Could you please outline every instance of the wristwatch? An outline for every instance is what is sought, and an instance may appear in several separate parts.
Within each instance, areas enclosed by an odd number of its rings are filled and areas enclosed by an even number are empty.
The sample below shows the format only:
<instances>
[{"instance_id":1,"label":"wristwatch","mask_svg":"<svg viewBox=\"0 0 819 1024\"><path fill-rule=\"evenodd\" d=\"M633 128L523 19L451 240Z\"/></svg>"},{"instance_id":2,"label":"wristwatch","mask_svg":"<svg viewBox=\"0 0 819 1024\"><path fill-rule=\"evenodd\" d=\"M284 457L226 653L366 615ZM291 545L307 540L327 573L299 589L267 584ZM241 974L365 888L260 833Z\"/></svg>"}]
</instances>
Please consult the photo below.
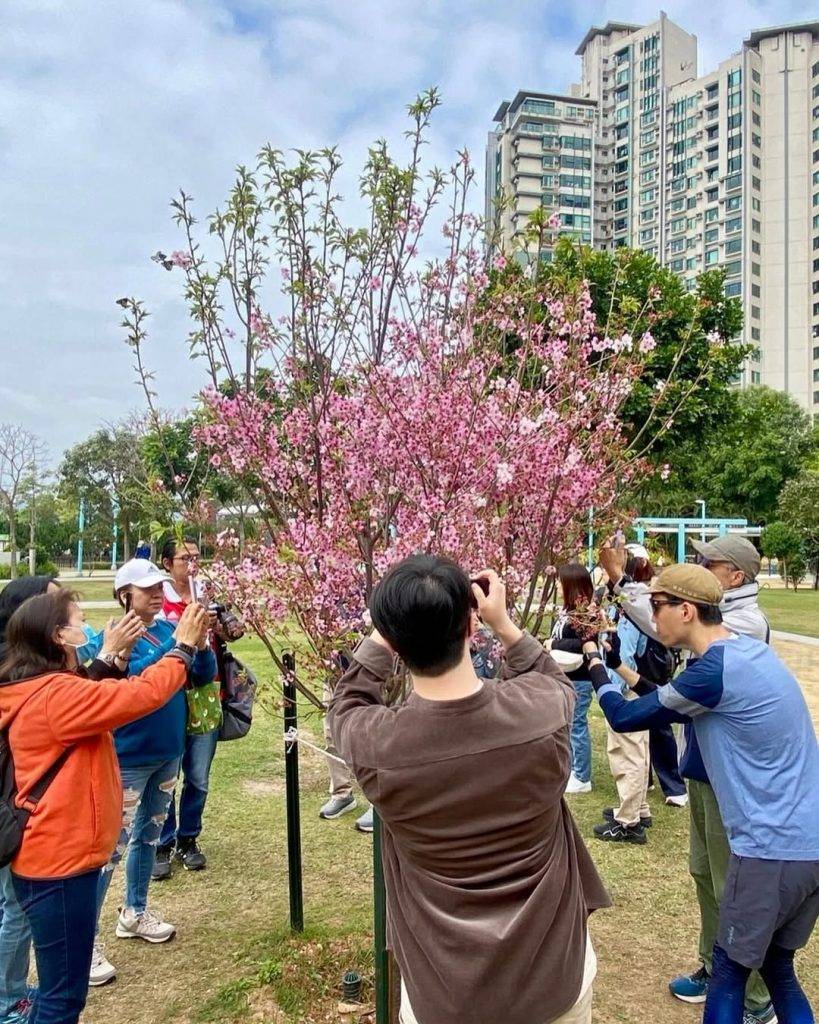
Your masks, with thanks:
<instances>
[{"instance_id":1,"label":"wristwatch","mask_svg":"<svg viewBox=\"0 0 819 1024\"><path fill-rule=\"evenodd\" d=\"M197 653L197 647L177 641L173 650L179 651L188 657L193 659Z\"/></svg>"},{"instance_id":2,"label":"wristwatch","mask_svg":"<svg viewBox=\"0 0 819 1024\"><path fill-rule=\"evenodd\" d=\"M112 666L117 658L117 654L109 652L110 653L102 653L102 652L98 655L98 659L110 667Z\"/></svg>"}]
</instances>

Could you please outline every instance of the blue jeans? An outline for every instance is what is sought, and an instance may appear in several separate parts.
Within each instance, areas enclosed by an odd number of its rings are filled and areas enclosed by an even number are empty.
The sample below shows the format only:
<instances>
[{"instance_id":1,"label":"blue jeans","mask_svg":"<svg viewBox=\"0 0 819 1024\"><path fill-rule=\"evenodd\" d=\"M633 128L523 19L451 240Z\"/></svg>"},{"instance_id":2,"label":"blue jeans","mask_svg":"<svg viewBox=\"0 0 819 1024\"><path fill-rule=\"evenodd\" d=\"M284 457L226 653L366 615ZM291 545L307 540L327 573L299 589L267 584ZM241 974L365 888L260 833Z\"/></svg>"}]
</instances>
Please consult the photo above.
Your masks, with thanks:
<instances>
[{"instance_id":1,"label":"blue jeans","mask_svg":"<svg viewBox=\"0 0 819 1024\"><path fill-rule=\"evenodd\" d=\"M184 839L196 839L202 831L202 819L208 792L210 768L215 754L218 738L218 729L209 733L200 735L188 735L181 766L183 781L179 803L179 824L177 829L175 794L172 798L159 844L164 847L171 847L177 838Z\"/></svg>"},{"instance_id":2,"label":"blue jeans","mask_svg":"<svg viewBox=\"0 0 819 1024\"><path fill-rule=\"evenodd\" d=\"M572 772L578 780L585 783L591 780L591 739L588 721L588 712L592 698L593 688L590 680L572 680L576 695L576 701L571 731Z\"/></svg>"},{"instance_id":3,"label":"blue jeans","mask_svg":"<svg viewBox=\"0 0 819 1024\"><path fill-rule=\"evenodd\" d=\"M27 981L29 969L31 934L27 918L17 899L10 868L0 868L0 1017L9 1013L19 1002L27 997L28 990Z\"/></svg>"},{"instance_id":4,"label":"blue jeans","mask_svg":"<svg viewBox=\"0 0 819 1024\"><path fill-rule=\"evenodd\" d=\"M76 1024L85 1005L93 947L96 912L96 896L100 872L96 870L79 875L51 880L31 880L13 876L16 895L27 917L33 939L39 984L29 1024Z\"/></svg>"},{"instance_id":5,"label":"blue jeans","mask_svg":"<svg viewBox=\"0 0 819 1024\"><path fill-rule=\"evenodd\" d=\"M98 917L110 884L113 871L127 850L124 907L133 909L137 915L146 910L149 883L154 864L156 847L166 818L179 767L179 759L175 758L163 763L138 767L120 766L123 789L123 823L117 846L100 876L97 904Z\"/></svg>"},{"instance_id":6,"label":"blue jeans","mask_svg":"<svg viewBox=\"0 0 819 1024\"><path fill-rule=\"evenodd\" d=\"M742 1024L744 1009L746 985L751 969L730 959L725 951L719 944L715 944L713 952L713 968L708 987L708 992L703 1018L703 1024ZM787 950L772 944L768 949L760 973L770 992L772 1002L780 1024L814 1024L814 1017L809 1002L796 977L794 970L794 950Z\"/></svg>"}]
</instances>

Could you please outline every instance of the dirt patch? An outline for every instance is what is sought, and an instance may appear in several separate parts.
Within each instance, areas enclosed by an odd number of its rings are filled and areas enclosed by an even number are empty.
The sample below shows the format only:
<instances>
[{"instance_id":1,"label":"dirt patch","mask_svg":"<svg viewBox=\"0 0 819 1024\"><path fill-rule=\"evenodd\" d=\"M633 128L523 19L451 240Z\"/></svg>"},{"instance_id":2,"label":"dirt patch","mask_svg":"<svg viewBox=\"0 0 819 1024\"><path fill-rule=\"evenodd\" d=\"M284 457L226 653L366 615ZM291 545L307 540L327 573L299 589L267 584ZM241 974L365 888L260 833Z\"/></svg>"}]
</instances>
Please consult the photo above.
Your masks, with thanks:
<instances>
[{"instance_id":1,"label":"dirt patch","mask_svg":"<svg viewBox=\"0 0 819 1024\"><path fill-rule=\"evenodd\" d=\"M253 797L264 797L272 795L279 796L285 792L285 787L283 781L277 780L248 779L242 782L242 788L244 792Z\"/></svg>"}]
</instances>

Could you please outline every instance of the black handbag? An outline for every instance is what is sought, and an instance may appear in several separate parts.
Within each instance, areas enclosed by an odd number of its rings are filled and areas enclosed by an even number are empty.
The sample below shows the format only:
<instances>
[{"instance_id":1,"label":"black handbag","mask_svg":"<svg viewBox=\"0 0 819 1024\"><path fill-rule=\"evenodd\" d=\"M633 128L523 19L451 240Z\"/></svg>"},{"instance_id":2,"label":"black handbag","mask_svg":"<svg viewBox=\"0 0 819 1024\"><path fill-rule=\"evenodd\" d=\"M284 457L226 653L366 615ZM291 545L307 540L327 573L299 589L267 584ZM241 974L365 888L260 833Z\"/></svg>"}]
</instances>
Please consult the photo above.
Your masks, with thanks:
<instances>
[{"instance_id":1,"label":"black handbag","mask_svg":"<svg viewBox=\"0 0 819 1024\"><path fill-rule=\"evenodd\" d=\"M216 656L221 685L222 721L218 734L218 741L228 741L243 738L250 731L257 686L257 680L253 672L232 654L223 643L219 641L216 652Z\"/></svg>"}]
</instances>

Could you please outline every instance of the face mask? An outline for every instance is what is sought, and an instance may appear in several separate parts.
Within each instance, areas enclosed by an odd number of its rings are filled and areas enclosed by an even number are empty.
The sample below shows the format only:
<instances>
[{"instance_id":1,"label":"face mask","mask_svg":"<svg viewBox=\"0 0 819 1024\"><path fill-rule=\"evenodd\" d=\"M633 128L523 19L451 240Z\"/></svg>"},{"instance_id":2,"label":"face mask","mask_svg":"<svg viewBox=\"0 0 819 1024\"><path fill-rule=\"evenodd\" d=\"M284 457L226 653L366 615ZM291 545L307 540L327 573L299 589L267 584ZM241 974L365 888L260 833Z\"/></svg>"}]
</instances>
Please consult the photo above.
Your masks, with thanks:
<instances>
[{"instance_id":1,"label":"face mask","mask_svg":"<svg viewBox=\"0 0 819 1024\"><path fill-rule=\"evenodd\" d=\"M77 657L80 664L83 664L93 659L98 653L102 644L102 631L98 631L88 624L82 624L82 629L86 639L84 644L77 648Z\"/></svg>"},{"instance_id":2,"label":"face mask","mask_svg":"<svg viewBox=\"0 0 819 1024\"><path fill-rule=\"evenodd\" d=\"M67 626L60 629L60 639L65 646L74 648L78 650L84 646L88 641L88 637L83 626ZM71 641L67 640L64 635L66 632L74 632L75 640Z\"/></svg>"}]
</instances>

